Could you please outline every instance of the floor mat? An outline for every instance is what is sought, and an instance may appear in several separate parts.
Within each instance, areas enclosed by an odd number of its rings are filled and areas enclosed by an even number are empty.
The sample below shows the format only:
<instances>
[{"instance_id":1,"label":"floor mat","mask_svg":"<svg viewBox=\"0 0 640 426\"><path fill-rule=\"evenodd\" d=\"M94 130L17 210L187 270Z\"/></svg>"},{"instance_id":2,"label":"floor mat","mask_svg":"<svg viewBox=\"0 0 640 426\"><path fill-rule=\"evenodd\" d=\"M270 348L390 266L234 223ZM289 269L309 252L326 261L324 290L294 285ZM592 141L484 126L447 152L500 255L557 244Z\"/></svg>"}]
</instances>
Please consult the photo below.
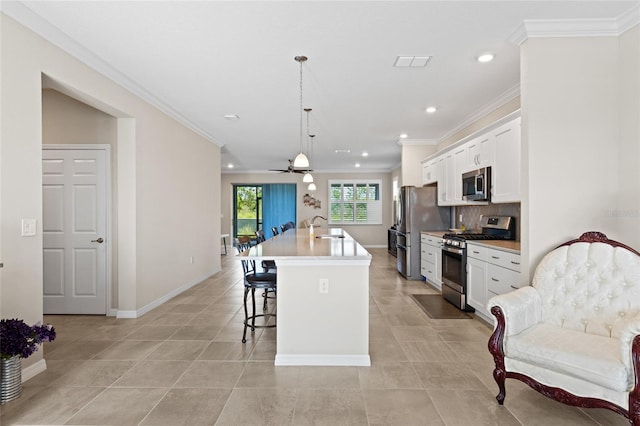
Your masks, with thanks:
<instances>
[{"instance_id":1,"label":"floor mat","mask_svg":"<svg viewBox=\"0 0 640 426\"><path fill-rule=\"evenodd\" d=\"M472 315L457 308L447 301L440 295L418 294L415 295L411 295L412 299L416 302L429 317L433 319L467 319L472 318Z\"/></svg>"}]
</instances>

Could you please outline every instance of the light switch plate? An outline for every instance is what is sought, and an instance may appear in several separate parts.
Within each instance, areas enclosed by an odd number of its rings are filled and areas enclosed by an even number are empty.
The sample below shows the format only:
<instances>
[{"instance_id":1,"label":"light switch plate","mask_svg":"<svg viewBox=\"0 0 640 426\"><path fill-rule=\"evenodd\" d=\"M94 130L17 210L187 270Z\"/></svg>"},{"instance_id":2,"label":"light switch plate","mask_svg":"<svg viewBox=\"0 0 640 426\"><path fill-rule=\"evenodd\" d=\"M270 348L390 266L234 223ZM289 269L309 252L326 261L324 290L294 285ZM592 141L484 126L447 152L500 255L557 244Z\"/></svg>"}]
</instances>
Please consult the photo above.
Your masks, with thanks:
<instances>
[{"instance_id":1,"label":"light switch plate","mask_svg":"<svg viewBox=\"0 0 640 426\"><path fill-rule=\"evenodd\" d=\"M21 235L24 236L35 236L36 234L36 223L37 223L36 219L22 219L22 230Z\"/></svg>"}]
</instances>

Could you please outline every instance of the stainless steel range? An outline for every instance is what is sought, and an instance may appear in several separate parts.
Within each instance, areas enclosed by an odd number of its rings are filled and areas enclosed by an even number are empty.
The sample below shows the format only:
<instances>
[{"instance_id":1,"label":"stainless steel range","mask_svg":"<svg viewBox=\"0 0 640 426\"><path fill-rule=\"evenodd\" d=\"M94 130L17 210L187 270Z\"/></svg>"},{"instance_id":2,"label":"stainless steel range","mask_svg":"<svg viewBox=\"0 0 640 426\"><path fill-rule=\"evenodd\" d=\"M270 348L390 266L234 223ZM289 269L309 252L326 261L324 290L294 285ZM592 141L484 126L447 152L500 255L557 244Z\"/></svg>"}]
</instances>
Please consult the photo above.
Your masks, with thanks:
<instances>
[{"instance_id":1,"label":"stainless steel range","mask_svg":"<svg viewBox=\"0 0 640 426\"><path fill-rule=\"evenodd\" d=\"M442 291L443 297L461 310L474 311L474 309L466 304L467 282L466 266L467 262L466 241L483 240L515 240L515 218L508 216L482 216L480 220L481 233L467 233L445 234L443 238L444 242L442 254L442 278L443 282Z\"/></svg>"}]
</instances>

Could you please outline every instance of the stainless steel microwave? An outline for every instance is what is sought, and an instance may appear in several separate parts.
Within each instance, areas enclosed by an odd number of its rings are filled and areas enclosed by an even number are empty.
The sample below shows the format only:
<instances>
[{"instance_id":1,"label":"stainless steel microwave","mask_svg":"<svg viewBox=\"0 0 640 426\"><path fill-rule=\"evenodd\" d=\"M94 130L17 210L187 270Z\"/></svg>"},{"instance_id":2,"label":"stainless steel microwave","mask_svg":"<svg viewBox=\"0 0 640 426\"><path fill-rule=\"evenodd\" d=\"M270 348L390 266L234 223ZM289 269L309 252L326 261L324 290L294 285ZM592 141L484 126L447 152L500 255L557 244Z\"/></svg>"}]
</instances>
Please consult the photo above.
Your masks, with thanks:
<instances>
[{"instance_id":1,"label":"stainless steel microwave","mask_svg":"<svg viewBox=\"0 0 640 426\"><path fill-rule=\"evenodd\" d=\"M467 172L462 175L462 199L468 201L490 201L491 177L491 167L487 167Z\"/></svg>"}]
</instances>

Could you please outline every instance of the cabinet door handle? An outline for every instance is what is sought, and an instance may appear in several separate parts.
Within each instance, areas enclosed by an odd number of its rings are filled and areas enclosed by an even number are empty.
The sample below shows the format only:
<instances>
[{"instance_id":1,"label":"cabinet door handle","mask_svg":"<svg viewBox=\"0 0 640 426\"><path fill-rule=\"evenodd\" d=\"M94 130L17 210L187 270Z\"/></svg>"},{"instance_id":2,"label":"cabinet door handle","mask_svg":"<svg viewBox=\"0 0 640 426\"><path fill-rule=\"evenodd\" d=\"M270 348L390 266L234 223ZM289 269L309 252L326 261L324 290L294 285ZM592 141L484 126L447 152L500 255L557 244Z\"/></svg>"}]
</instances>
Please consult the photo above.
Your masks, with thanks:
<instances>
[{"instance_id":1,"label":"cabinet door handle","mask_svg":"<svg viewBox=\"0 0 640 426\"><path fill-rule=\"evenodd\" d=\"M513 285L511 285L509 286L513 289L518 289L520 288Z\"/></svg>"},{"instance_id":2,"label":"cabinet door handle","mask_svg":"<svg viewBox=\"0 0 640 426\"><path fill-rule=\"evenodd\" d=\"M494 259L501 259L499 258L501 257L497 256L492 255L491 257Z\"/></svg>"},{"instance_id":3,"label":"cabinet door handle","mask_svg":"<svg viewBox=\"0 0 640 426\"><path fill-rule=\"evenodd\" d=\"M473 250L472 252L475 254L479 254L481 252Z\"/></svg>"},{"instance_id":4,"label":"cabinet door handle","mask_svg":"<svg viewBox=\"0 0 640 426\"><path fill-rule=\"evenodd\" d=\"M510 262L515 265L520 265L520 262L512 261Z\"/></svg>"},{"instance_id":5,"label":"cabinet door handle","mask_svg":"<svg viewBox=\"0 0 640 426\"><path fill-rule=\"evenodd\" d=\"M497 282L499 282L499 280L495 278L492 277L492 279L491 277L492 281Z\"/></svg>"}]
</instances>

